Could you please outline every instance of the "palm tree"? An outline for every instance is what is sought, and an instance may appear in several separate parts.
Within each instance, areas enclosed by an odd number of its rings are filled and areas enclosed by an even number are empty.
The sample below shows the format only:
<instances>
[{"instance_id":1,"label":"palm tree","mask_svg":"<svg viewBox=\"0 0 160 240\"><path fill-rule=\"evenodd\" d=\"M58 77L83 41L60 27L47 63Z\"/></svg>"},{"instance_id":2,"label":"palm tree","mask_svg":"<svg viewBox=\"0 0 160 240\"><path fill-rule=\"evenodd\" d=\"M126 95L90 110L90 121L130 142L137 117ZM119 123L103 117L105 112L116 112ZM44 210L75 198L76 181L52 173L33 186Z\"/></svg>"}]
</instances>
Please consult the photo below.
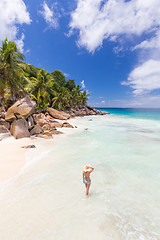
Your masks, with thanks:
<instances>
[{"instance_id":1,"label":"palm tree","mask_svg":"<svg viewBox=\"0 0 160 240\"><path fill-rule=\"evenodd\" d=\"M37 78L33 77L30 78L30 84L29 82L28 87L30 94L30 96L36 100L39 107L43 107L49 104L50 102L50 97L53 93L53 88L52 90L54 80L52 76L48 73L47 72L46 70L42 69L38 71Z\"/></svg>"},{"instance_id":2,"label":"palm tree","mask_svg":"<svg viewBox=\"0 0 160 240\"><path fill-rule=\"evenodd\" d=\"M65 80L66 82L65 78L64 73L58 70L54 70L51 74L52 76L55 80L59 86L64 87L65 85Z\"/></svg>"},{"instance_id":3,"label":"palm tree","mask_svg":"<svg viewBox=\"0 0 160 240\"><path fill-rule=\"evenodd\" d=\"M89 93L88 95L86 91L84 91L80 93L80 103L81 105L85 105L88 99L89 95Z\"/></svg>"},{"instance_id":4,"label":"palm tree","mask_svg":"<svg viewBox=\"0 0 160 240\"><path fill-rule=\"evenodd\" d=\"M5 91L8 89L10 91L11 97L12 99L14 97L15 93L17 93L20 89L23 90L23 87L21 83L21 80L24 76L25 78L24 73L21 67L19 66L18 59L23 60L24 60L24 57L17 47L15 42L8 41L7 37L3 43L2 41L2 46L0 49L0 91L1 99L3 102Z\"/></svg>"},{"instance_id":5,"label":"palm tree","mask_svg":"<svg viewBox=\"0 0 160 240\"><path fill-rule=\"evenodd\" d=\"M60 87L58 91L54 91L54 96L52 100L52 107L56 107L60 110L64 109L68 106L69 106L70 99L70 95L68 89L64 87Z\"/></svg>"},{"instance_id":6,"label":"palm tree","mask_svg":"<svg viewBox=\"0 0 160 240\"><path fill-rule=\"evenodd\" d=\"M74 79L70 79L66 81L65 87L67 87L71 92L73 88L74 90L75 86L76 88L75 81Z\"/></svg>"},{"instance_id":7,"label":"palm tree","mask_svg":"<svg viewBox=\"0 0 160 240\"><path fill-rule=\"evenodd\" d=\"M78 96L76 90L76 88L73 88L70 94L71 94L70 99L70 104L71 108L72 106L76 106L77 104L77 100Z\"/></svg>"},{"instance_id":8,"label":"palm tree","mask_svg":"<svg viewBox=\"0 0 160 240\"><path fill-rule=\"evenodd\" d=\"M73 88L71 92L70 103L71 106L76 106L80 104L80 95L82 90L80 86L81 85L78 85L74 88Z\"/></svg>"}]
</instances>

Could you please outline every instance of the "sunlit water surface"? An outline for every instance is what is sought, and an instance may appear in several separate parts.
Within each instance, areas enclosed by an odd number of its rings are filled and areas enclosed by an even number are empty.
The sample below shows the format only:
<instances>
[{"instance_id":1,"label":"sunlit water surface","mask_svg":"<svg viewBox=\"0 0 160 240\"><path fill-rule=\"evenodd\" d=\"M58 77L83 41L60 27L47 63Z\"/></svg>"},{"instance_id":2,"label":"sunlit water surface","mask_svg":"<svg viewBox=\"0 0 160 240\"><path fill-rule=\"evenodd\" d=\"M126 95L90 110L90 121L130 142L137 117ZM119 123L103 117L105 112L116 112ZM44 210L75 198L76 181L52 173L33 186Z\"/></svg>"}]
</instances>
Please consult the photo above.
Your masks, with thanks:
<instances>
[{"instance_id":1,"label":"sunlit water surface","mask_svg":"<svg viewBox=\"0 0 160 240\"><path fill-rule=\"evenodd\" d=\"M27 158L32 159L23 170L20 175L2 185L0 189L0 239L7 240L80 240L86 239L101 240L160 240L160 120L148 119L129 118L128 116L114 115L99 116L80 118L71 120L71 124L79 126L54 140L45 141L43 145L36 145L41 151L40 157L35 148L28 151ZM89 197L85 196L85 188L82 182L82 172L84 164L89 164L94 166L95 170L91 175L92 182ZM83 129L88 127L88 131Z\"/></svg>"}]
</instances>

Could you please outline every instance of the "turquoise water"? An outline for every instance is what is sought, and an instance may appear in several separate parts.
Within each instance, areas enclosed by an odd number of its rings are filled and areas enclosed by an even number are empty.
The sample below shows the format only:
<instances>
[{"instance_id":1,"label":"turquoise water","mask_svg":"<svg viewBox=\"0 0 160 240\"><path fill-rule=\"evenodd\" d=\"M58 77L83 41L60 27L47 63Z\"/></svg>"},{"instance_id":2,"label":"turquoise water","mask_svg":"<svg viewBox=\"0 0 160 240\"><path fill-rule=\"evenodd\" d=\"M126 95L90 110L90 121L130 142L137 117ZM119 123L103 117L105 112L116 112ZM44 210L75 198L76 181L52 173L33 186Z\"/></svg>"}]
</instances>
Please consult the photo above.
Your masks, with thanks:
<instances>
[{"instance_id":1,"label":"turquoise water","mask_svg":"<svg viewBox=\"0 0 160 240\"><path fill-rule=\"evenodd\" d=\"M145 108L95 108L98 110L102 111L106 111L114 115L123 116L125 116L131 118L149 119L156 120L160 120L160 109L148 108L149 109Z\"/></svg>"},{"instance_id":2,"label":"turquoise water","mask_svg":"<svg viewBox=\"0 0 160 240\"><path fill-rule=\"evenodd\" d=\"M0 187L0 239L7 240L17 240L21 239L26 240L87 240L160 240L160 234L160 126L160 122L158 118L152 116L157 114L146 113L153 117L144 117L144 113L131 110L125 110L126 115L121 113L125 109L119 110L112 109L113 114L102 116L92 116L74 119L70 120L71 125L79 127L74 129L66 129L67 133L52 140L44 141L43 145L37 144L37 149L28 150L27 159L32 161L24 168L20 175ZM82 181L82 172L84 164L88 164L95 167L95 171L90 175L92 180L89 197L85 197L85 187ZM136 116L132 117L129 113L129 111Z\"/></svg>"}]
</instances>

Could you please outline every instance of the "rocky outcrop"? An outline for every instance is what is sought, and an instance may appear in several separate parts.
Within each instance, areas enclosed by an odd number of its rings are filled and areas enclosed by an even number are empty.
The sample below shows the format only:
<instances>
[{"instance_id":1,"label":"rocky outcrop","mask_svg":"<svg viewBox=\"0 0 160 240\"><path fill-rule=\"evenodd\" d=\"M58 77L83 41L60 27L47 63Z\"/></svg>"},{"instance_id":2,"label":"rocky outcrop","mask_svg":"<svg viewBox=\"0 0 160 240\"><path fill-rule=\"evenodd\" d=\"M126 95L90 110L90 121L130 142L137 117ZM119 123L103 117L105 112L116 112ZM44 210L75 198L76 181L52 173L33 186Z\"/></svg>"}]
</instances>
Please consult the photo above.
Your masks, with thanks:
<instances>
[{"instance_id":1,"label":"rocky outcrop","mask_svg":"<svg viewBox=\"0 0 160 240\"><path fill-rule=\"evenodd\" d=\"M58 129L53 129L49 131L52 135L64 134L62 132L57 130Z\"/></svg>"},{"instance_id":2,"label":"rocky outcrop","mask_svg":"<svg viewBox=\"0 0 160 240\"><path fill-rule=\"evenodd\" d=\"M81 116L96 115L104 115L109 113L105 112L102 112L95 109L95 108L88 105L81 105L83 106L79 105L81 106L71 107L73 108L68 108L65 112L69 114L72 117Z\"/></svg>"},{"instance_id":3,"label":"rocky outcrop","mask_svg":"<svg viewBox=\"0 0 160 240\"><path fill-rule=\"evenodd\" d=\"M5 126L1 125L0 126L0 134L3 133L9 133L9 131Z\"/></svg>"},{"instance_id":4,"label":"rocky outcrop","mask_svg":"<svg viewBox=\"0 0 160 240\"><path fill-rule=\"evenodd\" d=\"M45 133L42 133L35 135L37 137L47 139L52 139L53 138L52 133L48 132L43 132Z\"/></svg>"},{"instance_id":5,"label":"rocky outcrop","mask_svg":"<svg viewBox=\"0 0 160 240\"><path fill-rule=\"evenodd\" d=\"M47 110L50 115L55 118L61 120L66 120L70 118L70 115L62 111L59 111L55 109L51 108L50 108Z\"/></svg>"},{"instance_id":6,"label":"rocky outcrop","mask_svg":"<svg viewBox=\"0 0 160 240\"><path fill-rule=\"evenodd\" d=\"M52 125L48 123L44 125L43 124L42 128L44 131L48 131L56 129L54 125L53 127Z\"/></svg>"},{"instance_id":7,"label":"rocky outcrop","mask_svg":"<svg viewBox=\"0 0 160 240\"><path fill-rule=\"evenodd\" d=\"M6 113L5 109L1 107L0 110L0 118L3 118L4 120Z\"/></svg>"},{"instance_id":8,"label":"rocky outcrop","mask_svg":"<svg viewBox=\"0 0 160 240\"><path fill-rule=\"evenodd\" d=\"M74 128L72 125L67 122L64 122L62 125L62 127L70 128Z\"/></svg>"},{"instance_id":9,"label":"rocky outcrop","mask_svg":"<svg viewBox=\"0 0 160 240\"><path fill-rule=\"evenodd\" d=\"M61 127L70 128L74 128L71 124L67 122L62 123L56 120L67 120L72 117L81 116L99 115L103 115L110 114L107 112L102 112L95 109L95 108L88 105L81 105L74 107L69 108L65 111L59 111L55 109L51 108L47 109L48 108L40 109L36 110L36 104L33 100L32 102L29 97L26 97L20 100L19 100L8 109L7 114L4 109L1 109L0 114L0 133L8 133L10 129L12 135L17 139L20 138L28 137L33 135L37 137L46 138L48 139L57 134L63 134L55 128L63 128ZM5 121L4 119L5 116ZM84 129L87 130L89 129Z\"/></svg>"},{"instance_id":10,"label":"rocky outcrop","mask_svg":"<svg viewBox=\"0 0 160 240\"><path fill-rule=\"evenodd\" d=\"M90 110L93 110L94 112L95 108L93 107L88 105L84 105Z\"/></svg>"},{"instance_id":11,"label":"rocky outcrop","mask_svg":"<svg viewBox=\"0 0 160 240\"><path fill-rule=\"evenodd\" d=\"M47 122L47 121L44 113L37 113L33 114L33 119L35 123L37 123L41 121L43 122L43 120L46 124Z\"/></svg>"},{"instance_id":12,"label":"rocky outcrop","mask_svg":"<svg viewBox=\"0 0 160 240\"><path fill-rule=\"evenodd\" d=\"M9 130L10 129L10 125L9 122L7 122L3 119L1 117L0 122L0 126L3 126Z\"/></svg>"},{"instance_id":13,"label":"rocky outcrop","mask_svg":"<svg viewBox=\"0 0 160 240\"><path fill-rule=\"evenodd\" d=\"M60 123L56 121L55 122L54 120L50 122L50 125L55 127L56 128L62 128L62 123Z\"/></svg>"},{"instance_id":14,"label":"rocky outcrop","mask_svg":"<svg viewBox=\"0 0 160 240\"><path fill-rule=\"evenodd\" d=\"M37 126L36 124L30 132L31 135L34 135L39 134L43 132L43 130L37 123Z\"/></svg>"},{"instance_id":15,"label":"rocky outcrop","mask_svg":"<svg viewBox=\"0 0 160 240\"><path fill-rule=\"evenodd\" d=\"M45 120L41 119L42 120L37 121L37 124L42 127L47 124L49 123Z\"/></svg>"},{"instance_id":16,"label":"rocky outcrop","mask_svg":"<svg viewBox=\"0 0 160 240\"><path fill-rule=\"evenodd\" d=\"M6 121L11 122L17 119L22 119L22 118L26 119L27 118L33 113L34 113L34 112L36 108L36 104L33 100L32 102L28 96L27 96L24 98L19 100L8 109L6 114L5 119Z\"/></svg>"},{"instance_id":17,"label":"rocky outcrop","mask_svg":"<svg viewBox=\"0 0 160 240\"><path fill-rule=\"evenodd\" d=\"M10 128L11 133L15 138L16 139L28 137L30 137L30 134L28 130L28 125L26 120L24 119L17 119L19 120L14 120L12 124L11 125L11 130Z\"/></svg>"}]
</instances>

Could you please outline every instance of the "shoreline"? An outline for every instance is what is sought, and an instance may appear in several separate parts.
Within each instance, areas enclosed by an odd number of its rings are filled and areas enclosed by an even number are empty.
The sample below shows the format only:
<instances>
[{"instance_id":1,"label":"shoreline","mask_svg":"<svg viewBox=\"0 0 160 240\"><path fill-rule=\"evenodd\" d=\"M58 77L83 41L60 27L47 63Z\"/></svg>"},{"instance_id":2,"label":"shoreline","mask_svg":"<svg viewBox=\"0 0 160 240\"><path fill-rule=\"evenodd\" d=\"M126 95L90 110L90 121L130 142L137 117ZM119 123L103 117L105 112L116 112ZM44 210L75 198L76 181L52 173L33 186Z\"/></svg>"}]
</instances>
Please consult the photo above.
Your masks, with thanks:
<instances>
[{"instance_id":1,"label":"shoreline","mask_svg":"<svg viewBox=\"0 0 160 240\"><path fill-rule=\"evenodd\" d=\"M63 137L65 137L69 134L74 132L80 128L57 128L57 130L62 132L64 134L57 135L53 135L53 139L46 139L34 137L15 139L12 135L8 134L0 134L0 138L2 139L0 142L0 151L1 155L0 162L0 185L5 183L15 177L22 173L23 175L23 171L34 159L38 159L41 158L41 154L43 154L43 156L48 153L50 148L48 147L48 143L53 144L55 140L56 144L57 144L59 140ZM27 145L35 145L36 148L31 149L27 149L21 147ZM74 125L80 117L76 117L76 121L71 119L67 123L72 123L73 121ZM46 148L46 144L47 142L47 146ZM61 122L60 119L59 122Z\"/></svg>"}]
</instances>

